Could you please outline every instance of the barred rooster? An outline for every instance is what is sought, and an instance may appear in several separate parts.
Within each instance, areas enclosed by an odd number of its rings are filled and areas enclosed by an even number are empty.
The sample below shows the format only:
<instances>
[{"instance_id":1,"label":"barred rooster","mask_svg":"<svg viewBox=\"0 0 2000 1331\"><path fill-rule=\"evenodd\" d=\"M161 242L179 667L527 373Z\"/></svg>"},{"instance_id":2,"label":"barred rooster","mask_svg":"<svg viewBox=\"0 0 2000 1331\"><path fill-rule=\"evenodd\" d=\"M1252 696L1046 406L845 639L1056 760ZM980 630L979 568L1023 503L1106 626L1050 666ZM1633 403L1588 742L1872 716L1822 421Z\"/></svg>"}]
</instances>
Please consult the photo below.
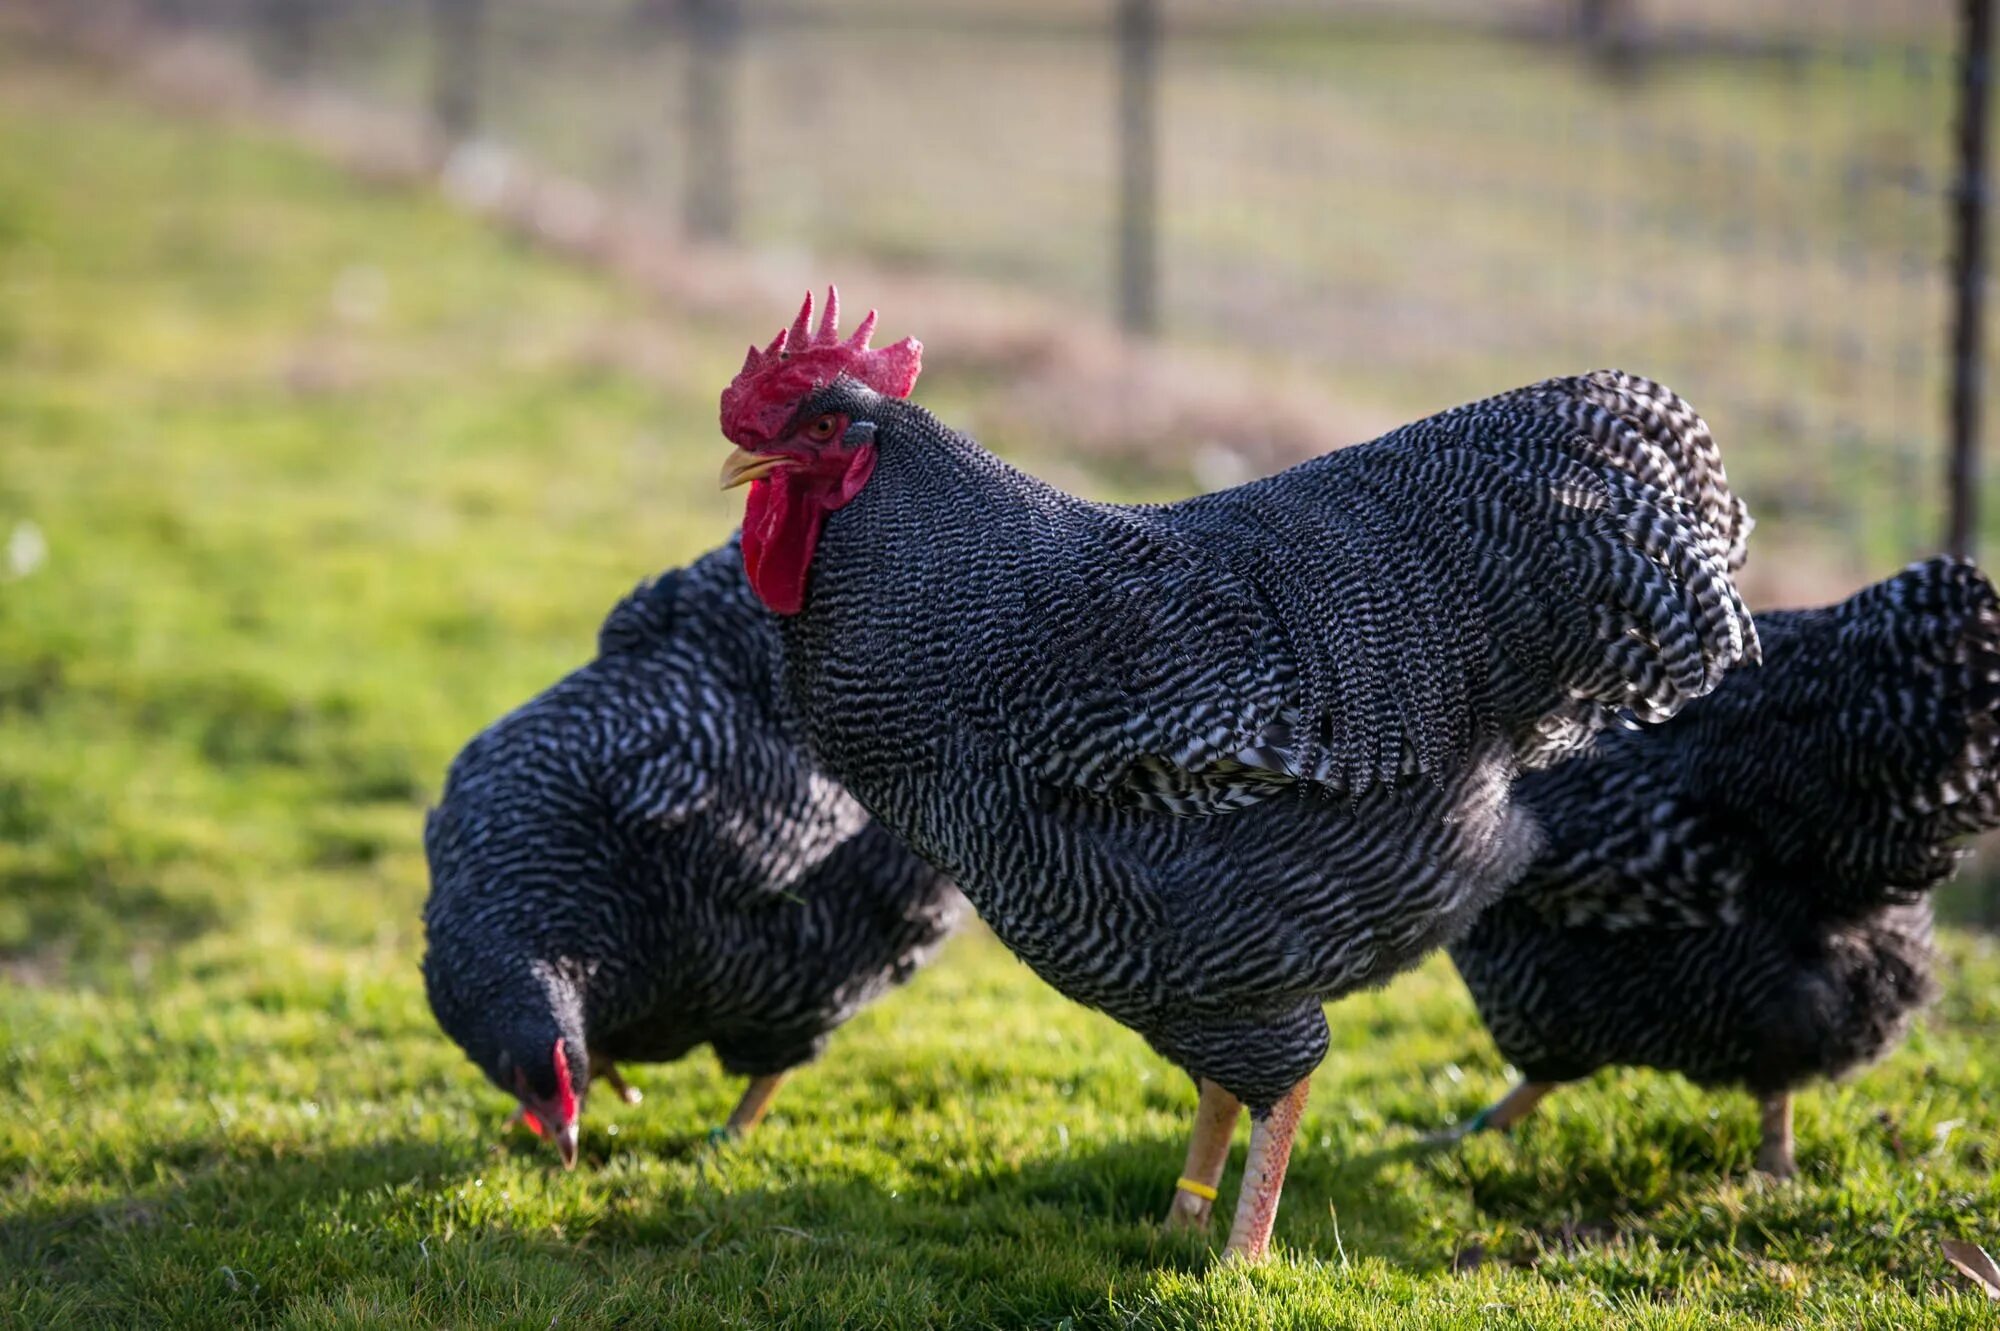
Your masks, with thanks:
<instances>
[{"instance_id":1,"label":"barred rooster","mask_svg":"<svg viewBox=\"0 0 2000 1331\"><path fill-rule=\"evenodd\" d=\"M597 658L476 737L458 757L425 832L433 885L427 908L426 990L440 1024L499 1088L520 1099L520 1117L574 1166L583 1101L596 1078L632 1101L617 1062L672 1060L707 1042L730 1072L753 1078L726 1129L737 1134L756 1124L786 1071L815 1057L832 1030L927 961L964 913L958 891L881 827L803 755L786 721L774 679L776 646L768 618L748 592L735 542L632 593L605 620Z\"/></svg>"},{"instance_id":2,"label":"barred rooster","mask_svg":"<svg viewBox=\"0 0 2000 1331\"><path fill-rule=\"evenodd\" d=\"M1168 506L1124 507L1078 500L1010 467L906 400L920 368L917 342L870 349L873 314L843 342L832 293L816 328L810 298L793 326L750 357L721 400L725 487L751 481L742 549L753 589L779 617L786 683L813 752L876 816L961 885L1004 942L1058 989L1134 1028L1200 1085L1196 1129L1170 1217L1204 1224L1243 1105L1253 1116L1250 1150L1228 1252L1253 1261L1265 1252L1310 1073L1328 1047L1322 1002L1388 978L1462 931L1532 856L1536 836L1508 794L1518 769L1560 758L1618 713L1664 719L1754 652L1754 631L1726 571L1747 526L1704 425L1683 402L1655 384L1613 372L1555 381L1461 408L1254 484Z\"/></svg>"},{"instance_id":3,"label":"barred rooster","mask_svg":"<svg viewBox=\"0 0 2000 1331\"><path fill-rule=\"evenodd\" d=\"M1704 1085L1741 1084L1762 1101L1763 1135L1757 1167L1779 1177L1794 1173L1790 1096L1799 1085L1872 1061L1901 1039L1915 1011L1933 995L1928 890L1951 873L1966 837L2000 825L2000 603L1990 582L1970 564L1940 559L1916 565L1834 607L1759 615L1764 666L1733 675L1715 693L1663 726L1605 737L1596 756L1528 777L1516 791L1542 824L1548 843L1524 877L1451 951L1499 1048L1527 1079L1467 1127L1510 1127L1555 1086L1611 1063L1673 1069Z\"/></svg>"}]
</instances>

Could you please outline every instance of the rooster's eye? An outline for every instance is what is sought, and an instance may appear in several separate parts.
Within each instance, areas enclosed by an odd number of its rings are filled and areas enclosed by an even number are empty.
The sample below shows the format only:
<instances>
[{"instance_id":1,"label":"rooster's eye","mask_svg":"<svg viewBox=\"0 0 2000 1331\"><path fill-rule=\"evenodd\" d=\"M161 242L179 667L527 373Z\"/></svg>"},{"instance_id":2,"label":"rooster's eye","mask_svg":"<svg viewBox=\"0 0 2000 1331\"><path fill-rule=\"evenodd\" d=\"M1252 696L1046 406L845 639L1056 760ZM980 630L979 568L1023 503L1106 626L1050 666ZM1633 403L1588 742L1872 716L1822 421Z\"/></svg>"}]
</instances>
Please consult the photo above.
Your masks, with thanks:
<instances>
[{"instance_id":1,"label":"rooster's eye","mask_svg":"<svg viewBox=\"0 0 2000 1331\"><path fill-rule=\"evenodd\" d=\"M815 419L805 430L807 437L817 442L827 442L833 438L838 428L838 420L834 415L828 414Z\"/></svg>"}]
</instances>

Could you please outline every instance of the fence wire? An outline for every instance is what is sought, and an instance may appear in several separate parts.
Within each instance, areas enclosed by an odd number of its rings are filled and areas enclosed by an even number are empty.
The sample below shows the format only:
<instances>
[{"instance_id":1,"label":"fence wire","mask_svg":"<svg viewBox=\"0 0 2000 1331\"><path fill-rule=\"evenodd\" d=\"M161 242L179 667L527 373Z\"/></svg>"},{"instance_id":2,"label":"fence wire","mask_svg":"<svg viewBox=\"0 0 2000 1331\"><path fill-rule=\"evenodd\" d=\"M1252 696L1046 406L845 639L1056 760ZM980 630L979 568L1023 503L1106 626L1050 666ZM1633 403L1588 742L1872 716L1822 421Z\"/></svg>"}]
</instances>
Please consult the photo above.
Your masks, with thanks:
<instances>
[{"instance_id":1,"label":"fence wire","mask_svg":"<svg viewBox=\"0 0 2000 1331\"><path fill-rule=\"evenodd\" d=\"M656 209L693 233L831 256L851 254L1036 287L1178 342L1244 349L1308 372L1351 400L1410 414L1552 373L1615 363L1685 386L1730 444L1731 471L1764 520L1811 532L1871 568L1937 547L1944 529L1950 285L1947 273L1958 23L1946 0L1678 0L1153 3L1149 0L960 0L956 3L808 0L155 0L160 11L256 45L272 70L428 113Z\"/></svg>"}]
</instances>

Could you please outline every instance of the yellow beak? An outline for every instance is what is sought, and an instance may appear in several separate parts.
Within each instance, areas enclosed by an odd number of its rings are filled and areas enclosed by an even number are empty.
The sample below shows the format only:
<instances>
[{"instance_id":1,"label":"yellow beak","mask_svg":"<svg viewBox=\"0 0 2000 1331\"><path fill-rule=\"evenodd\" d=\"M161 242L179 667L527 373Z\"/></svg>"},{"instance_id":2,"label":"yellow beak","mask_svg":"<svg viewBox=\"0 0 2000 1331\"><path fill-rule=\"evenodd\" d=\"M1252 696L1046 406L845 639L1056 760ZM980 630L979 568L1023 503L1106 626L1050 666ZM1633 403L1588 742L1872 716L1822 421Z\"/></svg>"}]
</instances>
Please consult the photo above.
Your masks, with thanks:
<instances>
[{"instance_id":1,"label":"yellow beak","mask_svg":"<svg viewBox=\"0 0 2000 1331\"><path fill-rule=\"evenodd\" d=\"M726 459L720 472L720 488L725 491L758 479L783 466L791 465L794 459L781 455L765 455L753 453L738 447Z\"/></svg>"}]
</instances>

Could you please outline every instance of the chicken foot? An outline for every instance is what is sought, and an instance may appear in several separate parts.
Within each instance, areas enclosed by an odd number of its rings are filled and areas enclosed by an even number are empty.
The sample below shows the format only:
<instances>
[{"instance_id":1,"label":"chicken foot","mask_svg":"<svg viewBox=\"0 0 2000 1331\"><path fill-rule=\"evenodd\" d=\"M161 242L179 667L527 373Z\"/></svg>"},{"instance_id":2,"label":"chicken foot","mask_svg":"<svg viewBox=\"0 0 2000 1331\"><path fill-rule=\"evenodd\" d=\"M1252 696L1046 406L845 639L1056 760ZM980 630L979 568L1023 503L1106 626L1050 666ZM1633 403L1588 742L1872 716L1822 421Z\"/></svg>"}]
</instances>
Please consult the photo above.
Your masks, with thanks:
<instances>
[{"instance_id":1,"label":"chicken foot","mask_svg":"<svg viewBox=\"0 0 2000 1331\"><path fill-rule=\"evenodd\" d=\"M1309 1082L1302 1080L1261 1117L1254 1113L1243 1183L1223 1260L1260 1263L1267 1254L1289 1159L1309 1089Z\"/></svg>"},{"instance_id":2,"label":"chicken foot","mask_svg":"<svg viewBox=\"0 0 2000 1331\"><path fill-rule=\"evenodd\" d=\"M1238 1098L1206 1079L1199 1081L1199 1100L1183 1173L1178 1180L1165 1225L1171 1230L1200 1229L1208 1225L1219 1186L1226 1167L1235 1127L1243 1107Z\"/></svg>"}]
</instances>

